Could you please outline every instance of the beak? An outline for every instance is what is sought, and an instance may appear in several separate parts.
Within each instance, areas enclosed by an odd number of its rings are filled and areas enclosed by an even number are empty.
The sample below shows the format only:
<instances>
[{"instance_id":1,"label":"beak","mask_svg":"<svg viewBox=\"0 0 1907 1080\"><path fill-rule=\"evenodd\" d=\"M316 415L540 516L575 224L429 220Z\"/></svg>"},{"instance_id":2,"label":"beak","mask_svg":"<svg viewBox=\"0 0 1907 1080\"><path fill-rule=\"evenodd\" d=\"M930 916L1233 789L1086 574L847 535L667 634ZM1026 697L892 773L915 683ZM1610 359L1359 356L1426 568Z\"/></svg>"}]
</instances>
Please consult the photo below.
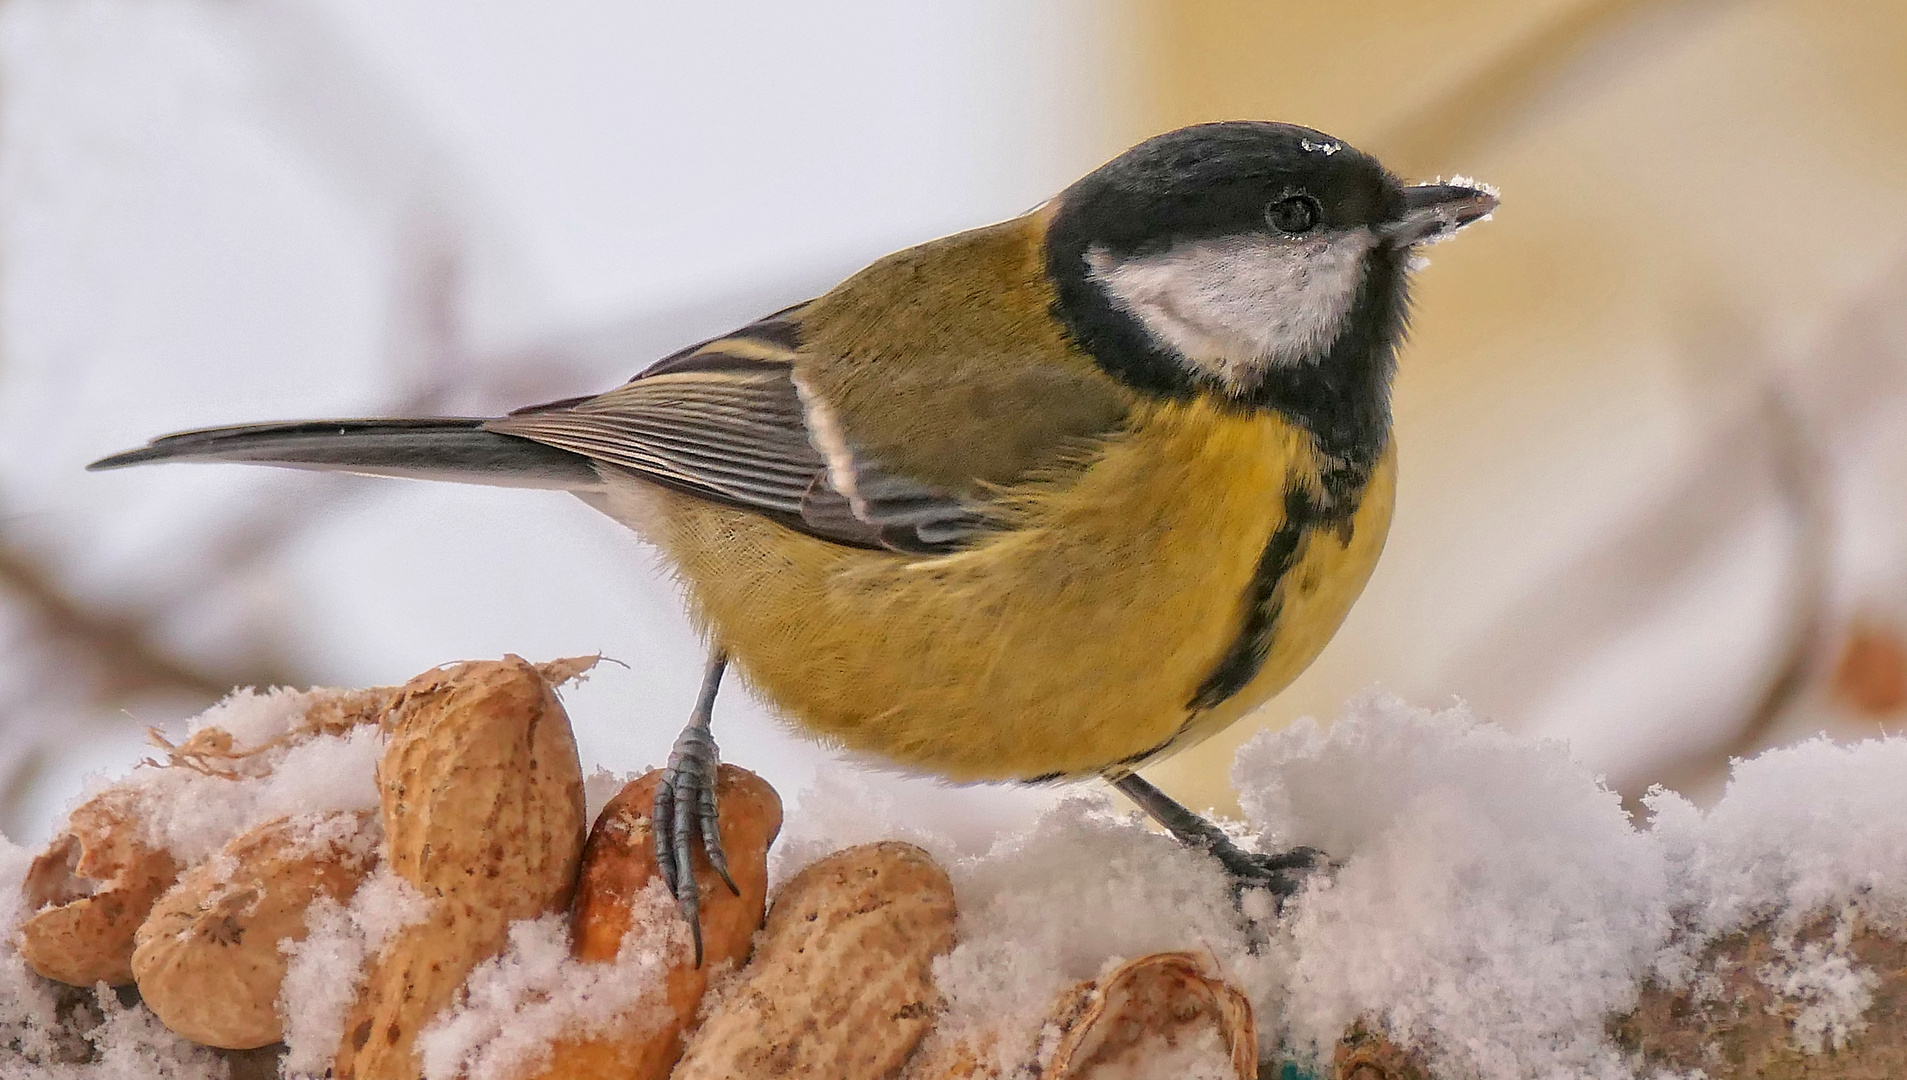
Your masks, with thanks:
<instances>
[{"instance_id":1,"label":"beak","mask_svg":"<svg viewBox=\"0 0 1907 1080\"><path fill-rule=\"evenodd\" d=\"M1401 248L1443 240L1465 226L1489 216L1498 205L1499 199L1491 190L1467 183L1415 185L1405 189L1405 211L1397 219L1379 226L1379 234L1393 247Z\"/></svg>"}]
</instances>

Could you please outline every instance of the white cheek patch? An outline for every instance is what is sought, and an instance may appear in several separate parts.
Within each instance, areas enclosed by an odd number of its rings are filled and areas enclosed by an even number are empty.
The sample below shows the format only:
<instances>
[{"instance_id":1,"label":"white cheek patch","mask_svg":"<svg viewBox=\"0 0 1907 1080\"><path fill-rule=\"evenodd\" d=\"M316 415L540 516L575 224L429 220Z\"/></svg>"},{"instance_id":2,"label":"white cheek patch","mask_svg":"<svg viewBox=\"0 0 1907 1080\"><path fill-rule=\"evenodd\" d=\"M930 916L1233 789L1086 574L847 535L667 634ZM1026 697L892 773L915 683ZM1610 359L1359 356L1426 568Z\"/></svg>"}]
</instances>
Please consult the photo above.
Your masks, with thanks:
<instances>
[{"instance_id":1,"label":"white cheek patch","mask_svg":"<svg viewBox=\"0 0 1907 1080\"><path fill-rule=\"evenodd\" d=\"M1086 254L1090 276L1118 306L1138 319L1155 340L1236 393L1250 389L1271 366L1298 364L1315 359L1340 334L1362 280L1364 256L1378 241L1367 229L1357 229L1318 237L1242 236L1182 243L1162 253L1120 260L1097 246Z\"/></svg>"}]
</instances>

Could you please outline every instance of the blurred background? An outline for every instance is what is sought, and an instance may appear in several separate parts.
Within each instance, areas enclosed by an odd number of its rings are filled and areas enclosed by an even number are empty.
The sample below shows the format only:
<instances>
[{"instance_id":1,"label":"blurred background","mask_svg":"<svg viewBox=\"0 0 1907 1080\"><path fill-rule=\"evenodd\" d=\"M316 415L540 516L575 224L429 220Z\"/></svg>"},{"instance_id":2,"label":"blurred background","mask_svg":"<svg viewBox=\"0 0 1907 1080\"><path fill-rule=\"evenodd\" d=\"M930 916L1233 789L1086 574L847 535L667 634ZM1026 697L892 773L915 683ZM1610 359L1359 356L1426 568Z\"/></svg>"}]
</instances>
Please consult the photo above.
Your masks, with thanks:
<instances>
[{"instance_id":1,"label":"blurred background","mask_svg":"<svg viewBox=\"0 0 1907 1080\"><path fill-rule=\"evenodd\" d=\"M1330 714L1371 684L1431 706L1459 698L1513 730L1563 740L1630 798L1657 782L1712 799L1730 758L1821 731L1852 739L1899 727L1907 695L1907 9L1894 0L1341 0L1337 3L1110 0L673 4L570 0L0 0L0 831L24 843L42 838L90 771L123 769L143 755L146 726L174 726L235 685L387 685L454 658L602 653L619 660L568 697L586 764L636 770L663 758L690 704L702 657L664 574L632 536L565 496L207 466L85 475L85 462L170 430L244 420L421 412L484 413L609 387L665 352L811 295L889 249L1021 213L1135 140L1188 122L1247 117L1304 122L1372 152L1405 177L1479 176L1505 191L1498 218L1431 252L1395 397L1403 477L1390 548L1344 630L1305 677L1250 722L1149 772L1194 805L1228 807L1230 753L1258 727ZM724 752L797 798L836 757L787 734L758 703L731 693L716 724ZM868 782L978 842L1052 792L965 790L878 774Z\"/></svg>"}]
</instances>

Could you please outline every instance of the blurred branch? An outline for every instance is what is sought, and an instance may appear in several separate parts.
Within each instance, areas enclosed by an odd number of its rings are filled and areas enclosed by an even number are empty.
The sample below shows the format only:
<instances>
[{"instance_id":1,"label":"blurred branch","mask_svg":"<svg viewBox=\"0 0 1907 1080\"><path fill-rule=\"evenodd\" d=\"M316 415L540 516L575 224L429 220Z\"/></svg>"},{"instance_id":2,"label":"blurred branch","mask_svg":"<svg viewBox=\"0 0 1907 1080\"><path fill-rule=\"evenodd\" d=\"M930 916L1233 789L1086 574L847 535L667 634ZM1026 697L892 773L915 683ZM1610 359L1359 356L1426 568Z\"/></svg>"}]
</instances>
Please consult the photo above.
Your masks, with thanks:
<instances>
[{"instance_id":1,"label":"blurred branch","mask_svg":"<svg viewBox=\"0 0 1907 1080\"><path fill-rule=\"evenodd\" d=\"M1801 411L1776 382L1767 385L1758 415L1765 419L1776 487L1796 527L1795 551L1790 564L1789 609L1784 628L1785 648L1762 692L1728 742L1722 748L1705 748L1661 764L1653 781L1682 791L1727 765L1728 760L1745 757L1765 747L1772 731L1804 692L1819 682L1829 660L1831 571L1835 540L1835 519L1829 496L1829 467L1822 447Z\"/></svg>"},{"instance_id":2,"label":"blurred branch","mask_svg":"<svg viewBox=\"0 0 1907 1080\"><path fill-rule=\"evenodd\" d=\"M94 674L95 698L103 702L119 702L149 693L177 694L210 701L221 697L235 685L280 685L295 682L294 676L273 666L239 670L207 670L164 649L153 620L91 610L73 599L42 564L16 547L0 542L0 585L58 655L84 664Z\"/></svg>"},{"instance_id":3,"label":"blurred branch","mask_svg":"<svg viewBox=\"0 0 1907 1080\"><path fill-rule=\"evenodd\" d=\"M1822 450L1802 413L1779 382L1769 379L1756 390L1745 408L1711 430L1695 456L1677 466L1669 483L1510 605L1458 655L1451 668L1508 691L1492 703L1507 714L1536 718L1558 689L1617 643L1664 614L1685 583L1696 580L1766 513L1771 493L1792 529L1793 547L1785 568L1784 608L1771 634L1779 653L1762 683L1727 729L1728 736L1648 761L1633 774L1610 778L1632 800L1656 782L1686 791L1725 766L1727 759L1758 750L1778 720L1822 672L1828 640L1830 576L1835 526Z\"/></svg>"},{"instance_id":4,"label":"blurred branch","mask_svg":"<svg viewBox=\"0 0 1907 1080\"><path fill-rule=\"evenodd\" d=\"M1900 438L1879 445L1869 440L1878 432L1898 431L1903 388L1907 389L1901 298L1907 295L1907 260L1896 261L1836 319L1824 339L1787 369L1772 374L1765 429L1776 486L1798 523L1788 650L1758 704L1726 747L1666 765L1662 778L1669 786L1718 771L1725 757L1747 757L1776 741L1782 720L1810 698L1869 719L1898 710L1907 694L1907 667L1892 620L1875 617L1875 592L1898 588L1898 570L1891 581L1861 580L1862 570L1837 556L1865 526L1866 542L1897 552L1904 532L1895 524L1875 537L1873 518L1894 519L1897 515L1875 509L1894 506L1895 493L1860 488L1858 460L1899 452ZM1740 362L1739 348L1720 351L1726 361L1713 374L1730 377ZM1851 481L1859 499L1837 504Z\"/></svg>"}]
</instances>

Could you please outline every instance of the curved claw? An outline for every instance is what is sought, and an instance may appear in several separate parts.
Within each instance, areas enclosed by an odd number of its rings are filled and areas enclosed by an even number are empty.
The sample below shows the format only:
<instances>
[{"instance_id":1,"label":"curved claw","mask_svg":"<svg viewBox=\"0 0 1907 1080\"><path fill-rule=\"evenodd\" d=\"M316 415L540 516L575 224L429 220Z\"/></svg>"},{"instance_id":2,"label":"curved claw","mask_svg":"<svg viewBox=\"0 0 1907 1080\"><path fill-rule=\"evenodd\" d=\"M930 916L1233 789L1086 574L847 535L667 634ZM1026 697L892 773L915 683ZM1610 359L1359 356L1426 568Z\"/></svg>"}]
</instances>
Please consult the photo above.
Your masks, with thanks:
<instances>
[{"instance_id":1,"label":"curved claw","mask_svg":"<svg viewBox=\"0 0 1907 1080\"><path fill-rule=\"evenodd\" d=\"M672 898L677 894L677 879L674 860L668 854L668 838L673 837L673 826L675 802L673 785L670 772L665 771L664 776L657 789L652 809L652 826L656 844L656 855L658 868Z\"/></svg>"},{"instance_id":2,"label":"curved claw","mask_svg":"<svg viewBox=\"0 0 1907 1080\"><path fill-rule=\"evenodd\" d=\"M703 956L703 943L701 939L699 889L690 859L694 844L687 834L692 830L693 815L681 812L681 786L676 783L677 771L671 767L658 787L652 814L658 868L671 895L676 899L679 911L688 924L694 946L695 964L700 967Z\"/></svg>"},{"instance_id":3,"label":"curved claw","mask_svg":"<svg viewBox=\"0 0 1907 1080\"><path fill-rule=\"evenodd\" d=\"M710 864L732 895L739 896L741 892L731 876L720 840L719 821L714 785L711 783L698 791L697 816L704 850Z\"/></svg>"},{"instance_id":4,"label":"curved claw","mask_svg":"<svg viewBox=\"0 0 1907 1080\"><path fill-rule=\"evenodd\" d=\"M656 858L659 870L692 934L695 964L699 969L705 956L700 923L701 891L694 871L693 856L699 846L707 856L711 866L731 890L740 895L730 876L720 840L716 793L719 757L709 726L712 703L724 663L719 652L714 657L690 723L677 738L656 793L652 814Z\"/></svg>"},{"instance_id":5,"label":"curved claw","mask_svg":"<svg viewBox=\"0 0 1907 1080\"><path fill-rule=\"evenodd\" d=\"M674 865L674 893L680 912L688 923L694 944L695 966L700 968L703 957L703 946L700 923L699 885L694 874L692 861L697 820L686 806L678 805L673 810L666 856L662 847L658 845L658 859L671 858ZM678 804L694 802L698 778L691 772L671 767L680 782L669 786Z\"/></svg>"}]
</instances>

